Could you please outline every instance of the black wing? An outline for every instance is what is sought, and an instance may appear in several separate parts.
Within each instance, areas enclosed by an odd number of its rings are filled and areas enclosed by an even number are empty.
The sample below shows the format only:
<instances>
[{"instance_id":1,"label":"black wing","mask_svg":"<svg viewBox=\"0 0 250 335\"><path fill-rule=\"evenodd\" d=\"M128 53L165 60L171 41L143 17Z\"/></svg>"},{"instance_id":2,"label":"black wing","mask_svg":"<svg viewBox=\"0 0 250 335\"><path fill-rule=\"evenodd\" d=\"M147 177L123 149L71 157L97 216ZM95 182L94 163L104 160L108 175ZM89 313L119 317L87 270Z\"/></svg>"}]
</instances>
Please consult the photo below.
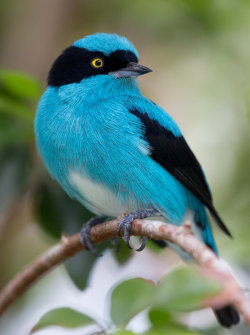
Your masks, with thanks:
<instances>
[{"instance_id":1,"label":"black wing","mask_svg":"<svg viewBox=\"0 0 250 335\"><path fill-rule=\"evenodd\" d=\"M231 236L231 234L219 216L212 203L212 196L205 178L204 174L198 161L185 140L183 136L176 136L170 131L159 124L159 122L150 118L147 113L143 113L134 109L129 111L141 120L142 123L145 130L145 137L151 148L151 157L163 167L184 185L188 189L208 208L215 219L218 225L227 235Z\"/></svg>"}]
</instances>

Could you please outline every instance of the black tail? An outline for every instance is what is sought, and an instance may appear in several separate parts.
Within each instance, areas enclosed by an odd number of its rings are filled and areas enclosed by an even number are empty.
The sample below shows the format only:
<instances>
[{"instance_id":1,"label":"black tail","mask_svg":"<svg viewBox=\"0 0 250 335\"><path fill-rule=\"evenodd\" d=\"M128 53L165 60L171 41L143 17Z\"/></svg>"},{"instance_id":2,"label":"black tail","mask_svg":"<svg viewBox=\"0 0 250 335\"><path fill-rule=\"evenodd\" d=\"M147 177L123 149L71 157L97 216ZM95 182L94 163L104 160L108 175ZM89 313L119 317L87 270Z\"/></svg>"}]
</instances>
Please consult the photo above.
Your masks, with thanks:
<instances>
[{"instance_id":1,"label":"black tail","mask_svg":"<svg viewBox=\"0 0 250 335\"><path fill-rule=\"evenodd\" d=\"M215 221L222 231L227 235L232 238L232 235L226 226L223 222L216 210L211 203L209 206L207 206L210 211L210 212L215 220Z\"/></svg>"},{"instance_id":2,"label":"black tail","mask_svg":"<svg viewBox=\"0 0 250 335\"><path fill-rule=\"evenodd\" d=\"M168 246L167 242L162 240L157 240L151 239L154 243L155 244L161 248L164 248Z\"/></svg>"},{"instance_id":3,"label":"black tail","mask_svg":"<svg viewBox=\"0 0 250 335\"><path fill-rule=\"evenodd\" d=\"M227 328L229 328L232 326L237 324L240 320L239 314L238 313L234 308L233 306L229 305L227 306L222 308L218 310L214 310L216 317L219 323L223 326Z\"/></svg>"}]
</instances>

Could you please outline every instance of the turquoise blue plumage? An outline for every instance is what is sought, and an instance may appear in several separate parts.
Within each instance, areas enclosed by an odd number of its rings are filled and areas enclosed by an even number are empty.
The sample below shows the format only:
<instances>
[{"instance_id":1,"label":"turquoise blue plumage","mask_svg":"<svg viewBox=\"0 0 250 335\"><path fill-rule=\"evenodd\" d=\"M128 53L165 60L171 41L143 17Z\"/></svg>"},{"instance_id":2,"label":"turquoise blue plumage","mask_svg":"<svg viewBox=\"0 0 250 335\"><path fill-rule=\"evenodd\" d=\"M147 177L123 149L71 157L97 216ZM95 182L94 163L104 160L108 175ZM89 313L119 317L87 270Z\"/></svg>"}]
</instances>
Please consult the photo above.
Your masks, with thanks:
<instances>
[{"instance_id":1,"label":"turquoise blue plumage","mask_svg":"<svg viewBox=\"0 0 250 335\"><path fill-rule=\"evenodd\" d=\"M230 234L213 206L212 197L203 171L189 147L175 121L160 107L142 95L136 77L151 70L138 64L138 54L133 44L124 37L113 34L99 33L87 36L75 42L60 55L51 68L48 79L48 86L39 103L35 123L35 131L38 151L51 175L64 189L71 198L75 199L97 215L116 217L124 213L153 208L159 211L166 221L180 226L188 212L193 218L193 228L198 237L217 253L217 249L207 215L207 208L218 224L226 233ZM224 311L224 325L229 326L237 321L232 308Z\"/></svg>"}]
</instances>

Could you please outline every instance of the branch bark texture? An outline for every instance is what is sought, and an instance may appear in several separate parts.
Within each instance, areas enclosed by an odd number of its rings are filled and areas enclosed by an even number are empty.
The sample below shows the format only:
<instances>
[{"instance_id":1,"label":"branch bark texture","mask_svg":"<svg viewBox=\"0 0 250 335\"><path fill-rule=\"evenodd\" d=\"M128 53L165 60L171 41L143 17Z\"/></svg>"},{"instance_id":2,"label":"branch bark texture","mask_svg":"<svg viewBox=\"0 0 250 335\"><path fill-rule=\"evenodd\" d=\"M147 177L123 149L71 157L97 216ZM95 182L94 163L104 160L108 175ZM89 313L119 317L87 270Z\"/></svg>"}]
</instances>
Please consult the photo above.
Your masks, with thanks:
<instances>
[{"instance_id":1,"label":"branch bark texture","mask_svg":"<svg viewBox=\"0 0 250 335\"><path fill-rule=\"evenodd\" d=\"M151 220L135 220L132 226L132 234L136 236L143 236L158 240L165 240L174 243L180 247L186 252L191 255L202 272L221 283L222 290L217 296L210 299L204 303L204 307L209 306L215 308L219 308L227 304L232 304L242 317L250 329L250 302L247 298L244 291L233 276L229 267L225 265L225 262L217 257L208 247L194 237L188 222L183 226L178 227L173 225ZM0 315L22 294L34 283L46 273L50 270L78 252L84 249L80 241L80 234L72 236L63 236L60 243L53 247L36 259L33 263L29 265L6 285L0 293ZM120 218L106 222L92 228L91 233L91 239L95 245L118 235L118 225Z\"/></svg>"}]
</instances>

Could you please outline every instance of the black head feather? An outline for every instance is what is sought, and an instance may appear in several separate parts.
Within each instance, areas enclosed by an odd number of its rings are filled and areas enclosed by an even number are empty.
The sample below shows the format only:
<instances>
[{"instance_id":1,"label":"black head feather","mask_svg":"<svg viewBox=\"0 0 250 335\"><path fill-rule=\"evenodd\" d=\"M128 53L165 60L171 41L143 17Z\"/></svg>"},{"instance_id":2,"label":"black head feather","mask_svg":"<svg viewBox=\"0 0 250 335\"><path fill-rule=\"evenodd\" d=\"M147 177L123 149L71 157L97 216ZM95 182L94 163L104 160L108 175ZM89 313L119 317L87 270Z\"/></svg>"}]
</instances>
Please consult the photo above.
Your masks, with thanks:
<instances>
[{"instance_id":1,"label":"black head feather","mask_svg":"<svg viewBox=\"0 0 250 335\"><path fill-rule=\"evenodd\" d=\"M58 86L66 85L72 83L79 83L83 79L102 74L107 74L110 72L118 70L122 68L126 67L129 62L139 62L136 56L133 52L126 50L117 50L113 52L108 56L104 55L102 52L94 51L90 51L86 49L77 47L75 46L71 46L63 51L63 53L57 58L53 64L48 76L48 85L60 87ZM104 62L104 67L97 69L91 66L91 61L96 58L101 58Z\"/></svg>"}]
</instances>

